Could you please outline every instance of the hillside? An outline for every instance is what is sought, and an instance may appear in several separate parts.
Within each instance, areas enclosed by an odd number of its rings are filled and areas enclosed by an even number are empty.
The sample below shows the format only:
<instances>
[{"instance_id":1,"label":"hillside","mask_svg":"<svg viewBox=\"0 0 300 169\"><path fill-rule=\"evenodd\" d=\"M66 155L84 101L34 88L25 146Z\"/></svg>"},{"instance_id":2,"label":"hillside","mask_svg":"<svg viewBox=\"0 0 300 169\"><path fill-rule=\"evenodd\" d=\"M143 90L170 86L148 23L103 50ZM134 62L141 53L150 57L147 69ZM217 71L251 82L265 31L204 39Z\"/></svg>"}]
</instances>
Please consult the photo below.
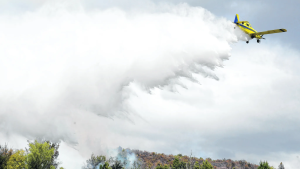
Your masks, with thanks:
<instances>
[{"instance_id":1,"label":"hillside","mask_svg":"<svg viewBox=\"0 0 300 169\"><path fill-rule=\"evenodd\" d=\"M203 164L203 161L207 160L213 165L215 169L231 169L235 166L235 169L257 169L259 165L252 164L244 160L234 161L230 159L222 159L213 160L210 158L205 159L201 158L194 157L190 157L186 155L180 155L182 154L174 155L168 155L161 153L150 152L137 150L131 150L131 152L135 153L138 159L143 162L143 168L149 168L153 169L154 168L159 164L165 165L166 164L171 167L176 156L179 157L180 162L184 162L185 166L189 168L193 168L194 164L195 164L197 160L199 164Z\"/></svg>"}]
</instances>

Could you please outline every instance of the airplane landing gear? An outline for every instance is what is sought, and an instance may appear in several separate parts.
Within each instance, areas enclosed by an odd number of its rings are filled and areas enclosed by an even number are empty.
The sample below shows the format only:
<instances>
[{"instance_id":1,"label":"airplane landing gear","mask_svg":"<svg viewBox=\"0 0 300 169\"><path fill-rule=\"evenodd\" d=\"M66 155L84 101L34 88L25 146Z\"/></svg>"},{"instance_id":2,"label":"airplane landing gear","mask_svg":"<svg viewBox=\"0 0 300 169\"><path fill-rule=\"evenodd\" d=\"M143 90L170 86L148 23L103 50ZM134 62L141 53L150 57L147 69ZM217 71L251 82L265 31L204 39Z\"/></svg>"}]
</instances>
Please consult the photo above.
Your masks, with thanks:
<instances>
[{"instance_id":1,"label":"airplane landing gear","mask_svg":"<svg viewBox=\"0 0 300 169\"><path fill-rule=\"evenodd\" d=\"M249 42L250 41L246 41L247 45Z\"/></svg>"},{"instance_id":2,"label":"airplane landing gear","mask_svg":"<svg viewBox=\"0 0 300 169\"><path fill-rule=\"evenodd\" d=\"M258 38L257 43L260 43L260 40Z\"/></svg>"}]
</instances>

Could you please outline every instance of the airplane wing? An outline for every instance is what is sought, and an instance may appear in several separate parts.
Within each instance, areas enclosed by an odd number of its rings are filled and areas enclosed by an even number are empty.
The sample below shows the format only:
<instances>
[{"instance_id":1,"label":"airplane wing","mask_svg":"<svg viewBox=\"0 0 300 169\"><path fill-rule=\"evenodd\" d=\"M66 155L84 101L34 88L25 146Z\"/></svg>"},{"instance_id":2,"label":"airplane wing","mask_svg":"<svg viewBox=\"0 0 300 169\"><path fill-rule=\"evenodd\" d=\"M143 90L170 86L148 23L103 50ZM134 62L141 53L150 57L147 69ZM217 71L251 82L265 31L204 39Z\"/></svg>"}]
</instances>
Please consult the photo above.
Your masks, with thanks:
<instances>
[{"instance_id":1,"label":"airplane wing","mask_svg":"<svg viewBox=\"0 0 300 169\"><path fill-rule=\"evenodd\" d=\"M262 32L252 33L251 35L255 36L256 35L260 35L271 34L276 33L287 32L287 30L285 29L277 29L275 30L270 30Z\"/></svg>"}]
</instances>

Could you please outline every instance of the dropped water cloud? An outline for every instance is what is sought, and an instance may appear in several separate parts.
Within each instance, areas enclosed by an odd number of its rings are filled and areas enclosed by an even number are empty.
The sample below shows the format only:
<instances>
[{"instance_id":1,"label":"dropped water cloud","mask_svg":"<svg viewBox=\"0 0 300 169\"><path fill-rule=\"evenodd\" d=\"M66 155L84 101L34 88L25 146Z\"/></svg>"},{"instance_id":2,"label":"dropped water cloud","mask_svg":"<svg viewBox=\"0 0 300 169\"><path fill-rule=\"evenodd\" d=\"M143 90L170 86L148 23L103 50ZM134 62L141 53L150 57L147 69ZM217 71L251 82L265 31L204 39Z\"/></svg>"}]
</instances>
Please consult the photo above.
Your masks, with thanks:
<instances>
[{"instance_id":1,"label":"dropped water cloud","mask_svg":"<svg viewBox=\"0 0 300 169\"><path fill-rule=\"evenodd\" d=\"M232 22L222 18L217 18L205 9L198 7L191 7L185 4L177 5L153 5L150 11L145 8L141 10L125 10L121 8L109 8L98 10L87 10L79 3L71 8L67 5L48 3L33 11L15 15L0 14L0 31L0 131L8 136L12 134L19 134L28 138L34 138L41 137L55 141L62 140L68 143L75 144L82 138L87 138L85 143L92 147L98 145L100 136L114 134L107 131L106 122L116 118L130 119L130 115L138 113L125 102L133 94L129 84L138 86L145 91L158 87L184 86L180 80L182 78L197 82L193 75L198 74L218 80L218 78L213 72L214 68L223 66L223 61L229 59L231 50L230 43L237 42L237 37L234 33ZM103 124L100 129L98 123ZM106 138L101 137L102 141Z\"/></svg>"}]
</instances>

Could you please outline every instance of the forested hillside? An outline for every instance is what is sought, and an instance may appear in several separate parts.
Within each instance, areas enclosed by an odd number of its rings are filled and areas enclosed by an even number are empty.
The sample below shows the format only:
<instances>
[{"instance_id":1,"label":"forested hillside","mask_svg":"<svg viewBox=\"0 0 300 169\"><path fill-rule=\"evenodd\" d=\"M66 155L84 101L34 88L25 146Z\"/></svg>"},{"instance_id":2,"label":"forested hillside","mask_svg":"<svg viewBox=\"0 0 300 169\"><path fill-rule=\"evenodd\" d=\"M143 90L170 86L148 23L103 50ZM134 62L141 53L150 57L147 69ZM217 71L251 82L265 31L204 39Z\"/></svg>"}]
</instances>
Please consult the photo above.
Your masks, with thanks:
<instances>
[{"instance_id":1,"label":"forested hillside","mask_svg":"<svg viewBox=\"0 0 300 169\"><path fill-rule=\"evenodd\" d=\"M161 153L127 149L123 149L121 146L116 149L112 149L113 153L107 153L113 155L111 156L96 154L92 154L90 158L79 168L86 169L275 169L275 167L269 166L268 161L260 162L259 166L248 162L244 160L234 161L230 159L220 159L214 160L210 158L205 159L196 157L191 154L189 156L180 154L176 155L168 155ZM28 168L63 169L60 165L61 165L58 158L59 154L59 143L54 143L50 141L36 141L28 142L28 148L22 149L16 149L8 148L8 144L0 145L0 169ZM280 162L279 168L284 169L284 165Z\"/></svg>"},{"instance_id":2,"label":"forested hillside","mask_svg":"<svg viewBox=\"0 0 300 169\"><path fill-rule=\"evenodd\" d=\"M154 168L159 164L163 166L168 164L168 167L172 167L175 159L178 158L180 165L183 168L190 168L194 169L197 162L200 166L206 160L210 163L211 163L214 168L219 169L233 169L231 168L240 169L257 169L259 165L252 164L244 160L234 161L230 159L220 159L214 160L210 158L204 159L200 157L200 158L195 157L191 155L190 156L178 154L179 155L168 155L161 153L150 152L137 150L132 150L136 155L138 159L142 161L144 164L145 168Z\"/></svg>"}]
</instances>

